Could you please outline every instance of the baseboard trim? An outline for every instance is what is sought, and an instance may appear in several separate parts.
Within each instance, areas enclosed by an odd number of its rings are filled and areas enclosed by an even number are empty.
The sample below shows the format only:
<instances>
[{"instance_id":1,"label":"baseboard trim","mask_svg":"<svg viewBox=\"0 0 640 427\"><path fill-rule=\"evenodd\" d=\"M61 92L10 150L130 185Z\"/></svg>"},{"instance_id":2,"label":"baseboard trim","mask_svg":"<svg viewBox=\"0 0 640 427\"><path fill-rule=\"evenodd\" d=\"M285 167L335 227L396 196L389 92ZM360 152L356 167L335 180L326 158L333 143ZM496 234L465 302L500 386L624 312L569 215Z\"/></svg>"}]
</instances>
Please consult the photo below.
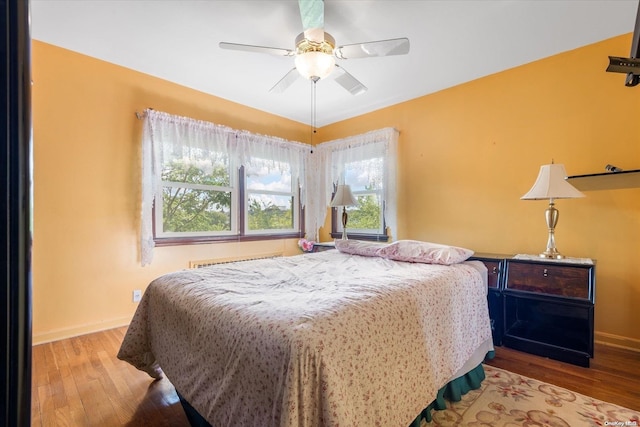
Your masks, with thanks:
<instances>
[{"instance_id":1,"label":"baseboard trim","mask_svg":"<svg viewBox=\"0 0 640 427\"><path fill-rule=\"evenodd\" d=\"M32 335L32 345L37 345L74 337L87 334L129 325L131 321L131 317L126 317L98 323L79 326L40 333Z\"/></svg>"},{"instance_id":2,"label":"baseboard trim","mask_svg":"<svg viewBox=\"0 0 640 427\"><path fill-rule=\"evenodd\" d=\"M599 344L620 348L633 351L640 353L640 340L638 339L630 338L602 332L597 332L597 330L594 334L594 341Z\"/></svg>"}]
</instances>

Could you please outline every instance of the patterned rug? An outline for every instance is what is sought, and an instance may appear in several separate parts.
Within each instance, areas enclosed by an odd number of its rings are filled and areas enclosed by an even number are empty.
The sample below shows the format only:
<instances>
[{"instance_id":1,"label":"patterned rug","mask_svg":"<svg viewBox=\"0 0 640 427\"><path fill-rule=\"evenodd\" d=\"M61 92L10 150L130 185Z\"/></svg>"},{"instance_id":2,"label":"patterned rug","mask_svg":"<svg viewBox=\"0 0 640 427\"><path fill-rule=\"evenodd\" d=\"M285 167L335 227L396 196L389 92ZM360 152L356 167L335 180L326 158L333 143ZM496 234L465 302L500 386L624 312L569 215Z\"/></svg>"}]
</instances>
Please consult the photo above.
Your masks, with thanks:
<instances>
[{"instance_id":1,"label":"patterned rug","mask_svg":"<svg viewBox=\"0 0 640 427\"><path fill-rule=\"evenodd\" d=\"M640 426L640 413L586 396L546 383L484 364L486 377L480 389L471 391L459 402L447 404L447 409L440 411L433 411L433 421L429 423L423 422L420 427L451 426L532 426L566 427L589 426Z\"/></svg>"}]
</instances>

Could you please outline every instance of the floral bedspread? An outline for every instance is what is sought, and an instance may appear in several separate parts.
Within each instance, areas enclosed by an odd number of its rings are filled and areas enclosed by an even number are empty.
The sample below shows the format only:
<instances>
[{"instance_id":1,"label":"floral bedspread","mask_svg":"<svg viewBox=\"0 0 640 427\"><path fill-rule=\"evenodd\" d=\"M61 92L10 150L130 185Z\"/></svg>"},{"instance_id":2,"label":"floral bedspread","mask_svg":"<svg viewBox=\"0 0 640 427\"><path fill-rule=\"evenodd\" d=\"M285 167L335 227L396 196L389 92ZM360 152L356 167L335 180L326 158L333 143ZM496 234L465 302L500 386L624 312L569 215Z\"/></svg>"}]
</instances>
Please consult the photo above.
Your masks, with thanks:
<instances>
[{"instance_id":1,"label":"floral bedspread","mask_svg":"<svg viewBox=\"0 0 640 427\"><path fill-rule=\"evenodd\" d=\"M450 266L410 263L345 254L333 250L282 258L241 262L173 273L158 278L149 285L129 327L117 357L156 377L165 374L184 398L214 426L305 426L407 426L435 396L437 391L460 369L475 351L490 341L491 335L486 296L487 289L479 262L467 262Z\"/></svg>"}]
</instances>

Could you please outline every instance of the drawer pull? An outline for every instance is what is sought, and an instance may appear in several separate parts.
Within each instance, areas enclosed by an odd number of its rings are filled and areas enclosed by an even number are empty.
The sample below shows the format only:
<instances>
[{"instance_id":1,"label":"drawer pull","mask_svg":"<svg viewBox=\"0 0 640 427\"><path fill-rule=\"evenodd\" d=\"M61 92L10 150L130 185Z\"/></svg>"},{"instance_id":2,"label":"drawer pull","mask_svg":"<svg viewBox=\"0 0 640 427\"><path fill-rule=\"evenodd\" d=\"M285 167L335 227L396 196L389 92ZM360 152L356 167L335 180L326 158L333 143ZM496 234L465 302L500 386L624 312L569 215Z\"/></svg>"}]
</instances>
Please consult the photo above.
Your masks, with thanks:
<instances>
[{"instance_id":1,"label":"drawer pull","mask_svg":"<svg viewBox=\"0 0 640 427\"><path fill-rule=\"evenodd\" d=\"M543 275L544 277L548 277L548 269L545 268L543 271Z\"/></svg>"},{"instance_id":2,"label":"drawer pull","mask_svg":"<svg viewBox=\"0 0 640 427\"><path fill-rule=\"evenodd\" d=\"M495 265L492 269L492 274L497 274L498 272L497 266L496 268Z\"/></svg>"}]
</instances>

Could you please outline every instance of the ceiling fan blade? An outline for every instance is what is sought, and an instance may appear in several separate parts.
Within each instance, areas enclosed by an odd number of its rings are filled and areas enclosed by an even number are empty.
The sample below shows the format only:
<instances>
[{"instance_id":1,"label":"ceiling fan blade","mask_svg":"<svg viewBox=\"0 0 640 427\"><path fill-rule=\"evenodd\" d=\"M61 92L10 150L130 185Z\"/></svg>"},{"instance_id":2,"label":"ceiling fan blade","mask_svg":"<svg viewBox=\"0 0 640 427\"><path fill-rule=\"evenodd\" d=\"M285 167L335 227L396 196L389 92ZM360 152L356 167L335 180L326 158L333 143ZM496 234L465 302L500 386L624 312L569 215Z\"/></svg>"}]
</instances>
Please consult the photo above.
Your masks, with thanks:
<instances>
[{"instance_id":1,"label":"ceiling fan blade","mask_svg":"<svg viewBox=\"0 0 640 427\"><path fill-rule=\"evenodd\" d=\"M303 29L305 32L310 29L322 29L324 26L324 0L298 0Z\"/></svg>"},{"instance_id":2,"label":"ceiling fan blade","mask_svg":"<svg viewBox=\"0 0 640 427\"><path fill-rule=\"evenodd\" d=\"M300 76L296 68L294 67L281 79L269 90L269 92L280 93L284 92L287 88L293 84Z\"/></svg>"},{"instance_id":3,"label":"ceiling fan blade","mask_svg":"<svg viewBox=\"0 0 640 427\"><path fill-rule=\"evenodd\" d=\"M220 42L219 47L223 49L261 53L280 56L286 56L288 57L295 56L295 50L286 49L280 48L267 47L251 45L232 43L224 42Z\"/></svg>"},{"instance_id":4,"label":"ceiling fan blade","mask_svg":"<svg viewBox=\"0 0 640 427\"><path fill-rule=\"evenodd\" d=\"M358 95L367 91L367 87L349 73L343 68L336 64L336 74L335 81L348 91L353 95Z\"/></svg>"},{"instance_id":5,"label":"ceiling fan blade","mask_svg":"<svg viewBox=\"0 0 640 427\"><path fill-rule=\"evenodd\" d=\"M335 48L335 56L340 59L349 59L371 57L376 57L396 55L403 55L409 53L410 43L408 38L396 38L398 39L393 39L346 45Z\"/></svg>"}]
</instances>

